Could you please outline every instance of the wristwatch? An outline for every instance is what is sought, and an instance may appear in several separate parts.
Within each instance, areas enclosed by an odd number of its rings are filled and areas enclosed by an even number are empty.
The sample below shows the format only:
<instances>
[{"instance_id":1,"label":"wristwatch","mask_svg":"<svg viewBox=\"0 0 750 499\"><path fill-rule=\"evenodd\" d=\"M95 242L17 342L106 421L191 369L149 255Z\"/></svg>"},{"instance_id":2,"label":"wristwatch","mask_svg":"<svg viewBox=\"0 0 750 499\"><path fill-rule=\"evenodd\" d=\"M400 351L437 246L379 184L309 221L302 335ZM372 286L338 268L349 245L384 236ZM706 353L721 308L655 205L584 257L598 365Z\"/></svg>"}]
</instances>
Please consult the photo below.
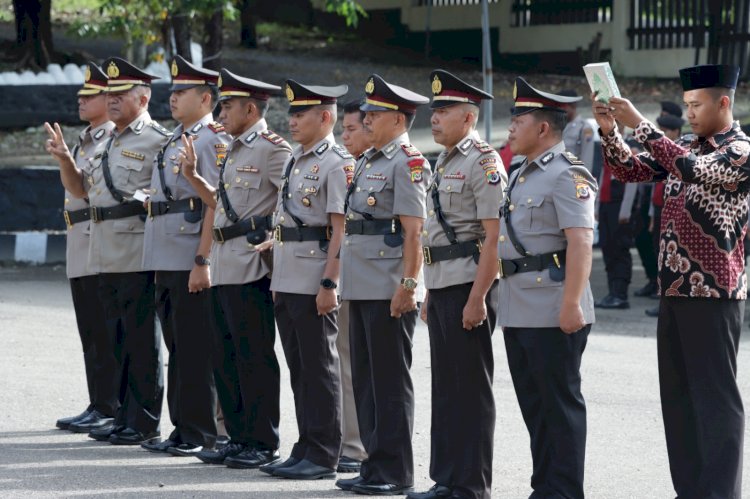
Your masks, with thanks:
<instances>
[{"instance_id":1,"label":"wristwatch","mask_svg":"<svg viewBox=\"0 0 750 499\"><path fill-rule=\"evenodd\" d=\"M336 289L337 287L337 283L336 283L332 280L328 278L325 278L320 281L320 286L324 288L325 289Z\"/></svg>"},{"instance_id":2,"label":"wristwatch","mask_svg":"<svg viewBox=\"0 0 750 499\"><path fill-rule=\"evenodd\" d=\"M406 277L401 279L400 283L403 288L408 291L414 291L417 287L418 283L417 279L409 277Z\"/></svg>"},{"instance_id":3,"label":"wristwatch","mask_svg":"<svg viewBox=\"0 0 750 499\"><path fill-rule=\"evenodd\" d=\"M201 255L196 255L194 261L196 265L201 266L209 266L211 261L207 258L206 258Z\"/></svg>"}]
</instances>

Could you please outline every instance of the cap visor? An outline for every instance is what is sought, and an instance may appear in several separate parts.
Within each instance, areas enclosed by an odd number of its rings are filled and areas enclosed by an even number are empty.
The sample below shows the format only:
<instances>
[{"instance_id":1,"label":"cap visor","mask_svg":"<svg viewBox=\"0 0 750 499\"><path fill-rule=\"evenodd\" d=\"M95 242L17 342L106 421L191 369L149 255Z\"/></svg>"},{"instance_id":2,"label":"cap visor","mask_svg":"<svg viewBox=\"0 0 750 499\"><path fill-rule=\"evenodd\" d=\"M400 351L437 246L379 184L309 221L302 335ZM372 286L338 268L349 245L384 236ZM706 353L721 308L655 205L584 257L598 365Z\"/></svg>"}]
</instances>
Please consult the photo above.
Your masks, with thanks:
<instances>
[{"instance_id":1,"label":"cap visor","mask_svg":"<svg viewBox=\"0 0 750 499\"><path fill-rule=\"evenodd\" d=\"M396 111L396 110L381 106L379 106L367 103L363 103L360 107L360 111L366 112L377 111Z\"/></svg>"},{"instance_id":2,"label":"cap visor","mask_svg":"<svg viewBox=\"0 0 750 499\"><path fill-rule=\"evenodd\" d=\"M127 91L135 87L137 85L133 84L125 84L121 85L114 85L108 86L107 91L109 93L114 93Z\"/></svg>"},{"instance_id":3,"label":"cap visor","mask_svg":"<svg viewBox=\"0 0 750 499\"><path fill-rule=\"evenodd\" d=\"M78 97L79 96L89 96L98 95L104 92L104 91L100 89L82 88L77 92Z\"/></svg>"},{"instance_id":4,"label":"cap visor","mask_svg":"<svg viewBox=\"0 0 750 499\"><path fill-rule=\"evenodd\" d=\"M288 110L288 114L291 115L297 113L301 113L306 111L316 106L313 105L304 105L300 106L290 106Z\"/></svg>"},{"instance_id":5,"label":"cap visor","mask_svg":"<svg viewBox=\"0 0 750 499\"><path fill-rule=\"evenodd\" d=\"M185 84L182 83L178 84L173 84L169 87L169 91L172 92L182 90L186 90L198 86L198 84Z\"/></svg>"},{"instance_id":6,"label":"cap visor","mask_svg":"<svg viewBox=\"0 0 750 499\"><path fill-rule=\"evenodd\" d=\"M441 108L465 103L475 105L477 105L472 102L463 102L447 100L433 100L430 104L429 108L434 109Z\"/></svg>"}]
</instances>

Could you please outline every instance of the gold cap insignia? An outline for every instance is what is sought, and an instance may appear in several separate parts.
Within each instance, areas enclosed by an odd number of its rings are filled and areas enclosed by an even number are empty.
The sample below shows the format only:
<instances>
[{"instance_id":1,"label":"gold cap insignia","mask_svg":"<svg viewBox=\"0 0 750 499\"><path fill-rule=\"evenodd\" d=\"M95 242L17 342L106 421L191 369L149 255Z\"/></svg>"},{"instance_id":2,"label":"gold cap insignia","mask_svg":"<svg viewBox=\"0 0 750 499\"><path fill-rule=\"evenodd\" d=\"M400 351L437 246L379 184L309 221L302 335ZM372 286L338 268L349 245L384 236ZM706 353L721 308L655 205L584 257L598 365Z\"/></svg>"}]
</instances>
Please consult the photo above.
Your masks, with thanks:
<instances>
[{"instance_id":1,"label":"gold cap insignia","mask_svg":"<svg viewBox=\"0 0 750 499\"><path fill-rule=\"evenodd\" d=\"M375 87L374 80L373 78L370 78L365 87L365 92L368 94L372 94L374 90Z\"/></svg>"},{"instance_id":2,"label":"gold cap insignia","mask_svg":"<svg viewBox=\"0 0 750 499\"><path fill-rule=\"evenodd\" d=\"M87 64L84 76L85 83L86 82L90 81L92 75L91 74L91 70L89 66Z\"/></svg>"},{"instance_id":3,"label":"gold cap insignia","mask_svg":"<svg viewBox=\"0 0 750 499\"><path fill-rule=\"evenodd\" d=\"M120 73L119 69L114 61L111 61L107 69L107 74L109 78L115 78L119 77Z\"/></svg>"},{"instance_id":4,"label":"gold cap insignia","mask_svg":"<svg viewBox=\"0 0 750 499\"><path fill-rule=\"evenodd\" d=\"M171 68L171 74L173 77L177 77L179 73L179 71L176 61L172 61Z\"/></svg>"},{"instance_id":5,"label":"gold cap insignia","mask_svg":"<svg viewBox=\"0 0 750 499\"><path fill-rule=\"evenodd\" d=\"M285 93L286 91L286 96L289 102L293 102L295 98L295 95L292 89L289 84L288 85L287 83Z\"/></svg>"},{"instance_id":6,"label":"gold cap insignia","mask_svg":"<svg viewBox=\"0 0 750 499\"><path fill-rule=\"evenodd\" d=\"M431 85L432 91L434 95L438 95L441 93L442 89L442 83L437 75L435 75L433 81Z\"/></svg>"},{"instance_id":7,"label":"gold cap insignia","mask_svg":"<svg viewBox=\"0 0 750 499\"><path fill-rule=\"evenodd\" d=\"M513 100L515 101L517 98L517 85L518 84L514 83L513 92Z\"/></svg>"},{"instance_id":8,"label":"gold cap insignia","mask_svg":"<svg viewBox=\"0 0 750 499\"><path fill-rule=\"evenodd\" d=\"M217 86L220 87L221 87L223 83L222 81L222 77L220 74L217 81Z\"/></svg>"}]
</instances>

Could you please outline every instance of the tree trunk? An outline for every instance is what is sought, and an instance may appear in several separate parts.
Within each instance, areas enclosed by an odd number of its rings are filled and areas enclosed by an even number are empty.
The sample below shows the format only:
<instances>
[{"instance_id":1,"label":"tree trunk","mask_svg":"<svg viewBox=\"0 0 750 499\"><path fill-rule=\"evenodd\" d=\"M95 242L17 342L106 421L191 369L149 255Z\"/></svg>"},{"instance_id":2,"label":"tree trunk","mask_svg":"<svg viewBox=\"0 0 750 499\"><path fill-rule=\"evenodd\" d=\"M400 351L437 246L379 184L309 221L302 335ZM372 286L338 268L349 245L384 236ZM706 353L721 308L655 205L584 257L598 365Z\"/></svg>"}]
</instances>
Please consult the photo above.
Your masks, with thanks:
<instances>
[{"instance_id":1,"label":"tree trunk","mask_svg":"<svg viewBox=\"0 0 750 499\"><path fill-rule=\"evenodd\" d=\"M30 67L36 69L42 69L52 62L53 46L51 24L51 0L13 0L15 20L17 47L19 54L18 68Z\"/></svg>"},{"instance_id":2,"label":"tree trunk","mask_svg":"<svg viewBox=\"0 0 750 499\"><path fill-rule=\"evenodd\" d=\"M190 19L186 13L175 13L171 18L171 23L174 35L175 45L175 54L179 54L188 61L192 63L191 46L191 34Z\"/></svg>"},{"instance_id":3,"label":"tree trunk","mask_svg":"<svg viewBox=\"0 0 750 499\"><path fill-rule=\"evenodd\" d=\"M223 42L223 9L219 6L211 16L205 19L204 27L205 37L205 41L203 45L203 67L217 71L221 69L222 64L221 60L222 56Z\"/></svg>"},{"instance_id":4,"label":"tree trunk","mask_svg":"<svg viewBox=\"0 0 750 499\"><path fill-rule=\"evenodd\" d=\"M247 48L257 48L257 33L256 29L257 21L257 16L255 12L257 8L257 0L242 0L240 8L241 35L240 42L240 46Z\"/></svg>"}]
</instances>

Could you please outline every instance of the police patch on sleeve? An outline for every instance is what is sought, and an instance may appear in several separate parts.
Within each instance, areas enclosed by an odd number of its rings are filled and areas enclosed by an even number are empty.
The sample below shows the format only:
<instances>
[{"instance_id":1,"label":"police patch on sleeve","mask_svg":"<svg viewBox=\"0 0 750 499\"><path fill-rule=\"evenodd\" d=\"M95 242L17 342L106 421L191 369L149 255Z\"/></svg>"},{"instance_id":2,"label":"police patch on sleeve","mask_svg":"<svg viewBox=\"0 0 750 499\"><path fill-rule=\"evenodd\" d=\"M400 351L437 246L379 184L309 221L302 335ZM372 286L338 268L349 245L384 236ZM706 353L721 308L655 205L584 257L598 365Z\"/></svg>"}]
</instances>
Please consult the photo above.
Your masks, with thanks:
<instances>
[{"instance_id":1,"label":"police patch on sleeve","mask_svg":"<svg viewBox=\"0 0 750 499\"><path fill-rule=\"evenodd\" d=\"M423 176L424 158L417 159L411 160L407 163L410 170L410 178L412 183L418 183L422 181Z\"/></svg>"},{"instance_id":2,"label":"police patch on sleeve","mask_svg":"<svg viewBox=\"0 0 750 499\"><path fill-rule=\"evenodd\" d=\"M590 198L590 189L588 183L578 182L575 184L576 198L584 200Z\"/></svg>"}]
</instances>

